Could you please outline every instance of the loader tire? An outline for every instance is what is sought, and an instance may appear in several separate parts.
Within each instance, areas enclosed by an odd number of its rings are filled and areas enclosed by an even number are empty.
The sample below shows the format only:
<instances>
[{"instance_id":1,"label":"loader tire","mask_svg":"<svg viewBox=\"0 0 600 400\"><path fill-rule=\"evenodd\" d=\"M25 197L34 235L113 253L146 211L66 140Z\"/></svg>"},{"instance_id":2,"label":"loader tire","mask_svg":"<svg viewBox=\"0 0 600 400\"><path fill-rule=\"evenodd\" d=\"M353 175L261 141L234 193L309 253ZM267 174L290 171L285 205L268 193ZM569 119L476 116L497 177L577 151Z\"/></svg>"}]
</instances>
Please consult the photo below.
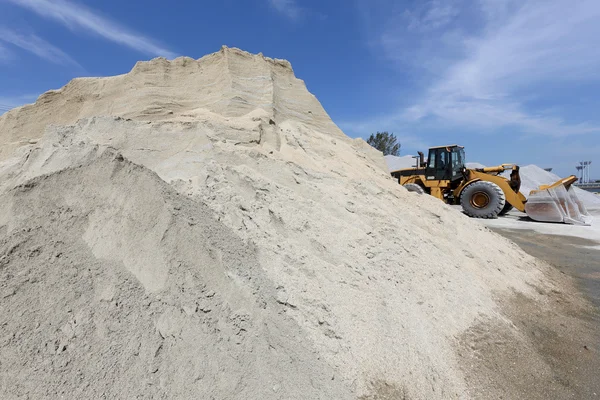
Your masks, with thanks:
<instances>
[{"instance_id":1,"label":"loader tire","mask_svg":"<svg viewBox=\"0 0 600 400\"><path fill-rule=\"evenodd\" d=\"M475 218L493 219L497 217L506 205L506 201L504 193L500 187L494 183L486 181L477 181L467 186L462 192L460 201L464 212L469 216Z\"/></svg>"},{"instance_id":2,"label":"loader tire","mask_svg":"<svg viewBox=\"0 0 600 400\"><path fill-rule=\"evenodd\" d=\"M500 213L497 215L501 216L505 215L514 208L510 203L506 202L504 207Z\"/></svg>"},{"instance_id":3,"label":"loader tire","mask_svg":"<svg viewBox=\"0 0 600 400\"><path fill-rule=\"evenodd\" d=\"M420 194L425 194L425 190L424 189L421 185L414 183L408 183L402 186L407 189L410 192L412 192Z\"/></svg>"}]
</instances>

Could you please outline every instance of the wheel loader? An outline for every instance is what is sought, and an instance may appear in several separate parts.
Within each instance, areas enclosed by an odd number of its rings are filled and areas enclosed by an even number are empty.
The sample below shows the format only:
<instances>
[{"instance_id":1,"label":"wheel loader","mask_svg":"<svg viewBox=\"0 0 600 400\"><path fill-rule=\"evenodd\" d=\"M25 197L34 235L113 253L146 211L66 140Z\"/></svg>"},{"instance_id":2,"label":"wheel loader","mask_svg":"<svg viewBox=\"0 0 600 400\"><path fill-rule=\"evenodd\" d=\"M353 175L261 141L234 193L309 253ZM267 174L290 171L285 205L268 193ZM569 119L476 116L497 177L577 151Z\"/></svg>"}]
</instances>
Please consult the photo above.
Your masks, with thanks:
<instances>
[{"instance_id":1,"label":"wheel loader","mask_svg":"<svg viewBox=\"0 0 600 400\"><path fill-rule=\"evenodd\" d=\"M525 213L533 220L543 222L552 222L583 225L590 225L591 217L583 204L577 197L571 185L578 180L574 175L533 191L526 197L520 192L521 184L519 166L512 164L503 164L499 166L480 168L466 168L464 147L457 145L450 145L430 148L428 159L419 151L415 167L392 171L391 175L397 179L400 185L412 192L431 195L449 204L460 204L465 214L475 218L495 218L505 214L513 208ZM510 171L510 177L500 175L506 171Z\"/></svg>"}]
</instances>

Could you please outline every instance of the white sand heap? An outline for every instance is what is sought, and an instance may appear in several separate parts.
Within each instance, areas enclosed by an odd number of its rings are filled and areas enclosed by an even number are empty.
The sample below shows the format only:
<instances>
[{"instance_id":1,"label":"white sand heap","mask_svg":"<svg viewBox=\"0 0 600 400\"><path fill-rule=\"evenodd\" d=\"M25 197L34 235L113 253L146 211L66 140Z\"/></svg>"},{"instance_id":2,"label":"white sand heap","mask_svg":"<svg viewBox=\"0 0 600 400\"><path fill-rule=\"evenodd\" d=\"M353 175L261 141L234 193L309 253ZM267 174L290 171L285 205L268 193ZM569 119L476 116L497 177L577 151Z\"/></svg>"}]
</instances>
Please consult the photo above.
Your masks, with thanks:
<instances>
[{"instance_id":1,"label":"white sand heap","mask_svg":"<svg viewBox=\"0 0 600 400\"><path fill-rule=\"evenodd\" d=\"M42 95L36 103L10 112L0 118L0 273L0 398L77 398L286 398L301 399L392 398L431 399L466 398L511 386L506 382L487 383L478 389L469 386L465 363L474 367L485 354L472 357L457 350L463 336L472 326L505 327L513 337L502 346L530 349L524 355L536 379L551 374L547 364L505 313L500 299L514 292L545 303L542 279L546 265L525 254L513 244L433 198L407 193L389 176L382 157L362 140L351 140L336 127L286 62L227 48L197 60L182 58L139 63L129 74L108 78L74 80L62 89ZM492 368L514 368L491 363Z\"/></svg>"},{"instance_id":2,"label":"white sand heap","mask_svg":"<svg viewBox=\"0 0 600 400\"><path fill-rule=\"evenodd\" d=\"M469 162L465 163L465 165L467 168L474 169L480 168L484 168L486 167L482 164L477 162Z\"/></svg>"},{"instance_id":3,"label":"white sand heap","mask_svg":"<svg viewBox=\"0 0 600 400\"><path fill-rule=\"evenodd\" d=\"M389 171L395 171L397 170L416 167L417 161L413 155L400 156L386 155L384 158Z\"/></svg>"}]
</instances>

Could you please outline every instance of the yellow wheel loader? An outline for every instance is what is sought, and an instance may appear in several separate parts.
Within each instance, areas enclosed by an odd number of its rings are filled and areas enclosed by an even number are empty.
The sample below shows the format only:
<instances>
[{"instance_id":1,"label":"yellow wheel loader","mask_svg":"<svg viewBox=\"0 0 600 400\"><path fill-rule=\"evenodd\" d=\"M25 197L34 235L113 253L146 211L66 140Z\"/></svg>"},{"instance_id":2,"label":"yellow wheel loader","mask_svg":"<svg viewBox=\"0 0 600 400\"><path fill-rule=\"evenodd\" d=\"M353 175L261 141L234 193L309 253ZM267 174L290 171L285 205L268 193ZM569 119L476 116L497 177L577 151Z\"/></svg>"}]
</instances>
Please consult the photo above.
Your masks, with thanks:
<instances>
[{"instance_id":1,"label":"yellow wheel loader","mask_svg":"<svg viewBox=\"0 0 600 400\"><path fill-rule=\"evenodd\" d=\"M558 222L570 224L589 225L592 218L572 189L572 184L578 180L572 176L532 191L527 199L520 191L521 183L518 165L504 164L500 166L470 169L466 168L464 146L451 145L430 148L427 162L420 151L415 167L390 172L407 190L421 194L429 194L449 204L460 204L465 214L475 218L495 218L508 212L513 208L525 213L533 220L544 222ZM504 171L511 171L509 178L501 175Z\"/></svg>"}]
</instances>

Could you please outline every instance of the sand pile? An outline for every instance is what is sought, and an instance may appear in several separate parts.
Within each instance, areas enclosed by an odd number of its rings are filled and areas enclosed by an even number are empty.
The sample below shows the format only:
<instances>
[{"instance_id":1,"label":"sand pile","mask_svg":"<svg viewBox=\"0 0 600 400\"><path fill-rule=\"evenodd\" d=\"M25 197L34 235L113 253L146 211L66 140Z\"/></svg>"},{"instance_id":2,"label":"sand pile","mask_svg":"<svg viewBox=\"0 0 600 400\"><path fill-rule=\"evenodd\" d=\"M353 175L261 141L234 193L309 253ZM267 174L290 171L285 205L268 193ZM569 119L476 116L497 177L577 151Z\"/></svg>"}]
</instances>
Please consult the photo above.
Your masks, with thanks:
<instances>
[{"instance_id":1,"label":"sand pile","mask_svg":"<svg viewBox=\"0 0 600 400\"><path fill-rule=\"evenodd\" d=\"M547 265L523 253L513 244L433 198L407 193L389 176L382 156L363 141L344 137L287 63L226 48L196 61L185 58L139 63L129 74L111 78L78 80L0 118L0 139L3 148L0 181L0 398L76 395L87 397L244 398L384 398L441 399L524 394L551 388L556 395L571 395L573 388L558 384L552 366L531 344L528 327L517 326L506 309L507 297L517 294L540 313L552 306L547 296L556 286L543 280ZM496 363L491 348L523 356L506 364ZM511 372L530 377L515 383ZM26 141L37 142L12 150Z\"/></svg>"}]
</instances>

